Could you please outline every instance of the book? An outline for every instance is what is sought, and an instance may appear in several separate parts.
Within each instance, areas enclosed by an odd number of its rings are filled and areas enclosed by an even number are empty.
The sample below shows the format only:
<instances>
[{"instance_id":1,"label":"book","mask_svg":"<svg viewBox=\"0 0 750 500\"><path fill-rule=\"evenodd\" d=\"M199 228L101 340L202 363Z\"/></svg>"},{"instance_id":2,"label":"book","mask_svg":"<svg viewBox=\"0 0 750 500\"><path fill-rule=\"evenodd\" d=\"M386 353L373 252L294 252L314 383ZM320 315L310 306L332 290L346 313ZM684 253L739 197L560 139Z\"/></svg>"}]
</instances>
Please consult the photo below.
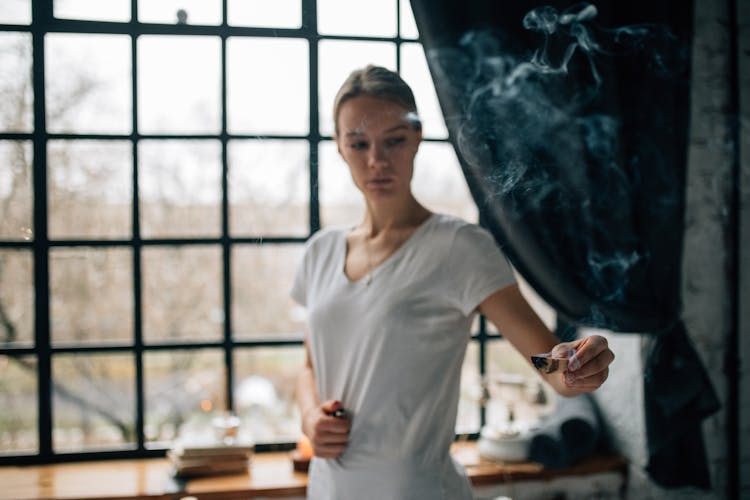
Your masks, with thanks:
<instances>
[{"instance_id":1,"label":"book","mask_svg":"<svg viewBox=\"0 0 750 500\"><path fill-rule=\"evenodd\" d=\"M173 464L173 475L177 477L194 477L225 474L232 474L247 473L249 463L246 458L245 460L229 461L216 461L209 460L202 463L195 463L188 465Z\"/></svg>"},{"instance_id":2,"label":"book","mask_svg":"<svg viewBox=\"0 0 750 500\"><path fill-rule=\"evenodd\" d=\"M182 439L175 442L171 449L166 454L173 467L173 474L177 477L190 477L247 472L248 464L254 449L254 444L247 440L229 440L218 442L214 439Z\"/></svg>"}]
</instances>

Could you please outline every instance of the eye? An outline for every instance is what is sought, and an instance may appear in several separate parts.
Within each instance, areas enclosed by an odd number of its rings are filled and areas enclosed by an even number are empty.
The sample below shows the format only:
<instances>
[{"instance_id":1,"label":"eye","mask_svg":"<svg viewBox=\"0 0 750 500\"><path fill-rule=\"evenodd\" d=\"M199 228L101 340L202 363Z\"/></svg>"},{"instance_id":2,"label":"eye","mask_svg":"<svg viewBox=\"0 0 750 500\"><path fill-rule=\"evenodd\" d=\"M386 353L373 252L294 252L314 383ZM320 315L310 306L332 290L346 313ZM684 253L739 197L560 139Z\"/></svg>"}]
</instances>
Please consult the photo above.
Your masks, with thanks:
<instances>
[{"instance_id":1,"label":"eye","mask_svg":"<svg viewBox=\"0 0 750 500\"><path fill-rule=\"evenodd\" d=\"M398 137L393 137L386 140L386 145L389 146L395 146L400 144L406 141L406 137L400 136Z\"/></svg>"},{"instance_id":2,"label":"eye","mask_svg":"<svg viewBox=\"0 0 750 500\"><path fill-rule=\"evenodd\" d=\"M352 149L357 150L363 150L367 149L368 145L366 141L358 141L356 142L350 143L349 147Z\"/></svg>"}]
</instances>

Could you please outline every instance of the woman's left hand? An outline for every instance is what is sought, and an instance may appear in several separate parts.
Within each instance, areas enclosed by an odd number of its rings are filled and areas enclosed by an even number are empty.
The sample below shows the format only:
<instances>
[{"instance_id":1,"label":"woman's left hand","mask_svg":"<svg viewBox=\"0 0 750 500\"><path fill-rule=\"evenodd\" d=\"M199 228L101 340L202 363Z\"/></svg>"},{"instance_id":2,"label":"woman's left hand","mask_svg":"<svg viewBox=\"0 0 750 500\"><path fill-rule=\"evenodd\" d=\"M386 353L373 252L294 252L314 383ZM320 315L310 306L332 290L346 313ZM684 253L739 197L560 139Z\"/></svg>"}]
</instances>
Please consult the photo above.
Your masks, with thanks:
<instances>
[{"instance_id":1,"label":"woman's left hand","mask_svg":"<svg viewBox=\"0 0 750 500\"><path fill-rule=\"evenodd\" d=\"M614 353L609 349L607 339L598 335L594 335L570 342L558 343L552 350L552 356L568 358L568 368L562 375L565 386L577 392L592 392L601 386L609 375L609 366L615 358Z\"/></svg>"}]
</instances>

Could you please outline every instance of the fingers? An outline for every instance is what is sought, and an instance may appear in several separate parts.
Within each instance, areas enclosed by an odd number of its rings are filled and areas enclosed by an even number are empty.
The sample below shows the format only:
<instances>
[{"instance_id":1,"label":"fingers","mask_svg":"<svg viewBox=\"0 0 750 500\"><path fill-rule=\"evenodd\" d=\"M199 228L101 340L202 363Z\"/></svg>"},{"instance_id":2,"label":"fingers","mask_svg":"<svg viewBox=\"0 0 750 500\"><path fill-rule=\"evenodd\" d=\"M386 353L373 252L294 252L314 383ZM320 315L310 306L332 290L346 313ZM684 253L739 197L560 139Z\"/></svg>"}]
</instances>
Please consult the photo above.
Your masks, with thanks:
<instances>
[{"instance_id":1,"label":"fingers","mask_svg":"<svg viewBox=\"0 0 750 500\"><path fill-rule=\"evenodd\" d=\"M322 416L314 426L313 430L316 434L335 437L340 436L347 436L349 432L350 424L348 419L337 418L328 416Z\"/></svg>"},{"instance_id":2,"label":"fingers","mask_svg":"<svg viewBox=\"0 0 750 500\"><path fill-rule=\"evenodd\" d=\"M345 445L322 445L314 448L314 455L323 458L336 458L341 455L345 451L346 447Z\"/></svg>"},{"instance_id":3,"label":"fingers","mask_svg":"<svg viewBox=\"0 0 750 500\"><path fill-rule=\"evenodd\" d=\"M598 366L599 370L592 367L587 368L588 372L582 372L580 376L589 376L609 365L614 359L614 354L609 350L606 338L598 335L594 335L578 341L575 347L575 353L569 357L568 370L572 372L577 372L604 353L610 353L599 359L598 364L606 361L603 366Z\"/></svg>"},{"instance_id":4,"label":"fingers","mask_svg":"<svg viewBox=\"0 0 750 500\"><path fill-rule=\"evenodd\" d=\"M608 377L609 373L609 366L615 358L614 353L609 349L607 339L597 334L583 339L559 344L554 347L552 351L553 356L564 358L568 358L567 370L561 375L565 386L583 392L590 392L601 386Z\"/></svg>"},{"instance_id":5,"label":"fingers","mask_svg":"<svg viewBox=\"0 0 750 500\"><path fill-rule=\"evenodd\" d=\"M590 392L599 388L608 377L609 369L607 366L604 370L587 377L580 377L568 371L564 376L565 384L567 387L579 390L583 392Z\"/></svg>"},{"instance_id":6,"label":"fingers","mask_svg":"<svg viewBox=\"0 0 750 500\"><path fill-rule=\"evenodd\" d=\"M572 358L575 354L576 350L575 349L576 345L580 343L580 341L575 341L573 342L565 342L555 345L550 352L551 357L556 358Z\"/></svg>"},{"instance_id":7,"label":"fingers","mask_svg":"<svg viewBox=\"0 0 750 500\"><path fill-rule=\"evenodd\" d=\"M322 432L318 434L315 434L311 440L311 444L313 448L314 455L324 458L333 458L337 457L343 453L347 447L349 435L348 430L344 433L330 433Z\"/></svg>"},{"instance_id":8,"label":"fingers","mask_svg":"<svg viewBox=\"0 0 750 500\"><path fill-rule=\"evenodd\" d=\"M309 429L309 438L315 455L322 458L334 458L339 456L345 451L349 436L350 422L348 418L333 417L331 413L344 407L340 401L332 400L324 403L319 406Z\"/></svg>"},{"instance_id":9,"label":"fingers","mask_svg":"<svg viewBox=\"0 0 750 500\"><path fill-rule=\"evenodd\" d=\"M343 404L338 400L330 400L321 404L321 409L326 413L330 414L334 412L339 409L343 409Z\"/></svg>"},{"instance_id":10,"label":"fingers","mask_svg":"<svg viewBox=\"0 0 750 500\"><path fill-rule=\"evenodd\" d=\"M614 353L607 348L607 349L601 352L597 355L575 370L570 369L570 365L568 371L577 378L588 378L607 369L613 361L615 357Z\"/></svg>"}]
</instances>

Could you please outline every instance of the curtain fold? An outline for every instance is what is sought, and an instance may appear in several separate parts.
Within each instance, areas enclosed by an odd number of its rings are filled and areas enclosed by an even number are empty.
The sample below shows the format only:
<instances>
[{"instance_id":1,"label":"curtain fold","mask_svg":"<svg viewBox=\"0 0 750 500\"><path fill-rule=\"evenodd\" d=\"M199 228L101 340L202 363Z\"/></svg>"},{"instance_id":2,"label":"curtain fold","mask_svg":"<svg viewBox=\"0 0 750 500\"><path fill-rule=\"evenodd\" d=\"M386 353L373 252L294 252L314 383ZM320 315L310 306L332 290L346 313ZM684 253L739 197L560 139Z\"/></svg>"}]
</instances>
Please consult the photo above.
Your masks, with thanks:
<instances>
[{"instance_id":1,"label":"curtain fold","mask_svg":"<svg viewBox=\"0 0 750 500\"><path fill-rule=\"evenodd\" d=\"M692 32L692 2L638 0L592 4L578 2L511 0L410 0L417 26L453 145L482 218L519 272L565 322L622 332L651 332L654 340L646 354L645 394L651 477L662 485L709 485L699 423L719 406L699 357L688 340L680 319L680 285L689 118L690 51ZM694 394L662 367L674 352L698 378L700 394ZM673 452L675 439L687 436L700 442L688 455ZM663 439L659 430L677 423L671 439Z\"/></svg>"}]
</instances>

